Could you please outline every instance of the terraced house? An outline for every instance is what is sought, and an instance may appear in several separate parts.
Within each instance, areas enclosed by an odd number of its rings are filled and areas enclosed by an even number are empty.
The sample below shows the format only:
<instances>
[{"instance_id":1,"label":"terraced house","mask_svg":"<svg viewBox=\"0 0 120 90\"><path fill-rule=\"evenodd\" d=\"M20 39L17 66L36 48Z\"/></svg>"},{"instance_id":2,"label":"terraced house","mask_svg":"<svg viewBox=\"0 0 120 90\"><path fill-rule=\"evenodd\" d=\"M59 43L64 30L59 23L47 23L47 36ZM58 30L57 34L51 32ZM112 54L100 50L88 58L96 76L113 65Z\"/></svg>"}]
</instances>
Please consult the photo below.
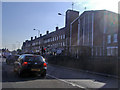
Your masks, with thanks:
<instances>
[{"instance_id":1,"label":"terraced house","mask_svg":"<svg viewBox=\"0 0 120 90\"><path fill-rule=\"evenodd\" d=\"M79 12L78 11L68 10L66 12L66 16L65 27L59 29L59 27L57 27L56 26L55 31L49 33L49 31L46 31L46 34L42 36L41 34L40 37L37 37L35 36L34 40L32 36L31 39L32 40L27 40L24 42L23 43L22 50L27 53L27 52L31 53L34 52L38 52L43 53L41 52L43 48L46 49L46 50L48 54L51 53L56 53L60 54L61 53L65 53L63 54L67 53L69 45L70 33L69 35L70 31L70 28L69 30L70 24L71 22L79 16Z\"/></svg>"}]
</instances>

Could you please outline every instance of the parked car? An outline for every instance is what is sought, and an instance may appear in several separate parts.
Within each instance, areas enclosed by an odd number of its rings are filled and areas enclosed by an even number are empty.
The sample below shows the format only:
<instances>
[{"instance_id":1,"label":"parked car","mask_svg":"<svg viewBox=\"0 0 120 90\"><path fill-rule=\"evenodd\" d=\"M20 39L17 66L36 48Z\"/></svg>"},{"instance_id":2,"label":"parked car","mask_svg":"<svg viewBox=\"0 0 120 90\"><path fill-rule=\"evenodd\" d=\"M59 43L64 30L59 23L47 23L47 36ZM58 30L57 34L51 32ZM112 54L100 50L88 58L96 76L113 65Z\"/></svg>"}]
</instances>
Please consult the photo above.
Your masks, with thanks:
<instances>
[{"instance_id":1,"label":"parked car","mask_svg":"<svg viewBox=\"0 0 120 90\"><path fill-rule=\"evenodd\" d=\"M9 55L6 59L6 63L9 64L14 64L14 62L18 59L20 55Z\"/></svg>"},{"instance_id":2,"label":"parked car","mask_svg":"<svg viewBox=\"0 0 120 90\"><path fill-rule=\"evenodd\" d=\"M34 73L38 74L42 77L45 78L46 76L47 65L43 57L39 55L29 54L23 54L23 56L22 54L14 64L14 71L18 73L19 76L22 76L26 73Z\"/></svg>"}]
</instances>

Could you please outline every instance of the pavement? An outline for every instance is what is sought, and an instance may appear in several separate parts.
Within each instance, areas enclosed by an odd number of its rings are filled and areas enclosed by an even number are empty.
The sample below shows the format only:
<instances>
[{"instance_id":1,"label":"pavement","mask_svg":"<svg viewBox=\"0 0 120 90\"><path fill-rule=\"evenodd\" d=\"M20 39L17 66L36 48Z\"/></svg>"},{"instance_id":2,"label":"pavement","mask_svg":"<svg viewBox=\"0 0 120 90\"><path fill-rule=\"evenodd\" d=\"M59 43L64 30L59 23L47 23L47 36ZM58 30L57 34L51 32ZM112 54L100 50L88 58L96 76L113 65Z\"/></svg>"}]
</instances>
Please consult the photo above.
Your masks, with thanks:
<instances>
[{"instance_id":1,"label":"pavement","mask_svg":"<svg viewBox=\"0 0 120 90\"><path fill-rule=\"evenodd\" d=\"M49 65L48 68L48 72L49 74L54 76L60 79L63 79L69 82L71 82L77 85L79 85L85 88L119 88L119 84L118 86L120 80L117 79L117 78L105 76L96 74L93 74L88 72L84 72L77 69L73 69L66 67L55 65ZM49 70L50 69L52 70Z\"/></svg>"}]
</instances>

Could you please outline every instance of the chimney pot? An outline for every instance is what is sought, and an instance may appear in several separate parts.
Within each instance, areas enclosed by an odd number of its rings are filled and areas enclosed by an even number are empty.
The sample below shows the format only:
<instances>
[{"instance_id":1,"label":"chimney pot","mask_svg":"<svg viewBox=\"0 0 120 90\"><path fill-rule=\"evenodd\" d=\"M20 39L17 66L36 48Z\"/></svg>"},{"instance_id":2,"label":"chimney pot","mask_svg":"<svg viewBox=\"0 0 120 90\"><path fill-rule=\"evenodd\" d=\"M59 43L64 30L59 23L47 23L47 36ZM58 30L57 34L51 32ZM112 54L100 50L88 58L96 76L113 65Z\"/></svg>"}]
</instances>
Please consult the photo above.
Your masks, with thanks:
<instances>
[{"instance_id":1,"label":"chimney pot","mask_svg":"<svg viewBox=\"0 0 120 90\"><path fill-rule=\"evenodd\" d=\"M49 31L46 31L46 34L49 34Z\"/></svg>"},{"instance_id":2,"label":"chimney pot","mask_svg":"<svg viewBox=\"0 0 120 90\"><path fill-rule=\"evenodd\" d=\"M56 27L56 31L60 28Z\"/></svg>"},{"instance_id":3,"label":"chimney pot","mask_svg":"<svg viewBox=\"0 0 120 90\"><path fill-rule=\"evenodd\" d=\"M33 37L31 37L31 42L33 39Z\"/></svg>"},{"instance_id":4,"label":"chimney pot","mask_svg":"<svg viewBox=\"0 0 120 90\"><path fill-rule=\"evenodd\" d=\"M42 35L43 34L40 34L40 38Z\"/></svg>"}]
</instances>

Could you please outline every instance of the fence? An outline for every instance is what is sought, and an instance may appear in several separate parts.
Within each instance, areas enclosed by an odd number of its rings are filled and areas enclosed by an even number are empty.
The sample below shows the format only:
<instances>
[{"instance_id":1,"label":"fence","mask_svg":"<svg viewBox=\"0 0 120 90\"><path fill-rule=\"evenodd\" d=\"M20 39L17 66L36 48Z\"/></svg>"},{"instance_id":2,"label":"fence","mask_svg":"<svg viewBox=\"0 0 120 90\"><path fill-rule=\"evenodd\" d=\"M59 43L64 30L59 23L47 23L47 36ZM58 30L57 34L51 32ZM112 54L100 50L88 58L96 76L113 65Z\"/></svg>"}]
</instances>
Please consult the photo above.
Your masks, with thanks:
<instances>
[{"instance_id":1,"label":"fence","mask_svg":"<svg viewBox=\"0 0 120 90\"><path fill-rule=\"evenodd\" d=\"M81 57L78 59L72 57L64 56L47 56L48 60L48 63L59 65L65 66L68 67L77 68L79 69L91 71L101 73L114 75L118 75L120 76L119 70L120 64L119 66L120 62L120 58L119 60L118 57Z\"/></svg>"}]
</instances>

